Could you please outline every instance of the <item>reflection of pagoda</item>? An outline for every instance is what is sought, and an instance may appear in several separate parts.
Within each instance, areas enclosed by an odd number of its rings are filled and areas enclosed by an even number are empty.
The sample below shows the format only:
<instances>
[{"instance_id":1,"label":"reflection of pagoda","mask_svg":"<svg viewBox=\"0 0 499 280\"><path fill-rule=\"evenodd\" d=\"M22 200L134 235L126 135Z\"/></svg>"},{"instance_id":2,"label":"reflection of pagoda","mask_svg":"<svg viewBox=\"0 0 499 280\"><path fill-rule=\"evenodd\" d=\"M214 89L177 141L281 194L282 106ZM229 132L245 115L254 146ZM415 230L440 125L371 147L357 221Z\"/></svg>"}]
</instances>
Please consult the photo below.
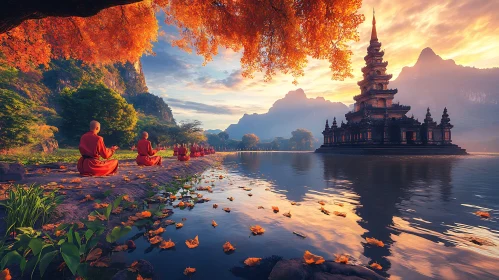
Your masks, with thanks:
<instances>
[{"instance_id":1,"label":"reflection of pagoda","mask_svg":"<svg viewBox=\"0 0 499 280\"><path fill-rule=\"evenodd\" d=\"M466 154L465 150L456 145L452 144L450 120L445 107L442 117L441 123L437 125L431 117L429 107L423 124L413 117L405 116L411 107L393 103L394 96L398 89L389 89L388 84L393 75L385 73L388 62L383 61L384 51L380 50L382 44L378 41L375 18L373 14L373 23L370 44L367 50L367 54L364 58L366 65L362 69L364 80L357 82L362 92L354 98L355 102L353 111L349 112L345 115L347 123L342 123L338 126L335 117L330 128L327 119L324 132L324 144L315 152L336 153L387 154Z\"/></svg>"}]
</instances>

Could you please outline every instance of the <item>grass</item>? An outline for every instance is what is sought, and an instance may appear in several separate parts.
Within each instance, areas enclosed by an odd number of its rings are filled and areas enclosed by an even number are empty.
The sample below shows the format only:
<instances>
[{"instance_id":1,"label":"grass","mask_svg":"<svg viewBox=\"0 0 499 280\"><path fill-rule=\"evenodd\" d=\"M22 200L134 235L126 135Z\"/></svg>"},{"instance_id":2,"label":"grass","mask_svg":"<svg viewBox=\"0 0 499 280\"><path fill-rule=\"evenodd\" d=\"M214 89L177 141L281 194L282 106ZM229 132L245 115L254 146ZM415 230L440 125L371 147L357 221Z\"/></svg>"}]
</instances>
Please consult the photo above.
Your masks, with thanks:
<instances>
[{"instance_id":1,"label":"grass","mask_svg":"<svg viewBox=\"0 0 499 280\"><path fill-rule=\"evenodd\" d=\"M21 163L25 165L34 164L42 164L58 162L71 163L76 163L80 157L79 149L59 149L50 154L45 153L41 152L13 152L5 155L0 153L0 162L17 162ZM128 150L119 150L113 155L112 159L124 160L135 159L137 155L137 151L133 151L126 149ZM163 157L168 157L173 155L173 150L166 150L165 151L161 151L157 154Z\"/></svg>"},{"instance_id":2,"label":"grass","mask_svg":"<svg viewBox=\"0 0 499 280\"><path fill-rule=\"evenodd\" d=\"M55 191L47 192L38 185L33 184L33 185L27 187L22 185L15 185L7 191L8 198L0 204L1 206L5 207L7 214L5 219L7 227L6 233L10 233L18 228L27 227L35 227L36 222L41 222L43 224L55 208L61 202L61 197L57 196Z\"/></svg>"}]
</instances>

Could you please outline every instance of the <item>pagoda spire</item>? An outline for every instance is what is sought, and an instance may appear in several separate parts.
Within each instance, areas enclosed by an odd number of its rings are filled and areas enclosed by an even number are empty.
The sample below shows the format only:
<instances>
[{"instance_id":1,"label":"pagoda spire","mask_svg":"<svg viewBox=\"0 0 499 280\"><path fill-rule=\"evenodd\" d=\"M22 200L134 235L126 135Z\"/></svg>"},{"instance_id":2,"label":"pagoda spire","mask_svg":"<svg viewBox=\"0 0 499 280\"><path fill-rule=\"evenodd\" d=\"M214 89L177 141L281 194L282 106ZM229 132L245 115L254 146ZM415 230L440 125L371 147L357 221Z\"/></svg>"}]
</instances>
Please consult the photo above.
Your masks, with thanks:
<instances>
[{"instance_id":1,"label":"pagoda spire","mask_svg":"<svg viewBox=\"0 0 499 280\"><path fill-rule=\"evenodd\" d=\"M377 34L376 27L375 12L373 7L373 15L372 26L371 41L377 41L378 39Z\"/></svg>"}]
</instances>

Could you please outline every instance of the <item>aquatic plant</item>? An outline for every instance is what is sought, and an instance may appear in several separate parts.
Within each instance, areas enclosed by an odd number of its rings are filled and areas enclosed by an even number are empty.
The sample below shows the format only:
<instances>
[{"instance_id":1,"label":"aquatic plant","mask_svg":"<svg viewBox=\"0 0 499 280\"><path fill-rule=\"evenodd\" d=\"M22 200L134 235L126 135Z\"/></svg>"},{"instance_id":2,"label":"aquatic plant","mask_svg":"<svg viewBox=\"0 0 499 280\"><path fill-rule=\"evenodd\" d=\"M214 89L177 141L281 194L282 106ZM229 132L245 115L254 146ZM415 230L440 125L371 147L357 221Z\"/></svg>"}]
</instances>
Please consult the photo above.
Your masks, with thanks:
<instances>
[{"instance_id":1,"label":"aquatic plant","mask_svg":"<svg viewBox=\"0 0 499 280\"><path fill-rule=\"evenodd\" d=\"M25 227L34 227L39 222L44 223L58 204L62 201L62 197L57 195L57 191L46 192L39 185L33 184L29 186L19 185L13 185L7 192L8 198L0 204L1 206L5 207L7 215L6 220L7 229L6 234L13 232L16 228Z\"/></svg>"}]
</instances>

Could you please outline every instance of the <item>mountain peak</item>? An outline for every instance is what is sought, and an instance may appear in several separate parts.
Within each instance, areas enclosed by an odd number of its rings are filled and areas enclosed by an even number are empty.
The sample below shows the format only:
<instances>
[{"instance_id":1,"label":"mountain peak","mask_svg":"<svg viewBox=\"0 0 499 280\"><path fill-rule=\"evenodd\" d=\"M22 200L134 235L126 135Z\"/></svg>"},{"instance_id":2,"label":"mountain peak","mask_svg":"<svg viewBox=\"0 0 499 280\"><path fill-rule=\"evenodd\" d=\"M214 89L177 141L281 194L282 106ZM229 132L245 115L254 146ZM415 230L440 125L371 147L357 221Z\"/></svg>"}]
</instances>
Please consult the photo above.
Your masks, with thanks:
<instances>
[{"instance_id":1,"label":"mountain peak","mask_svg":"<svg viewBox=\"0 0 499 280\"><path fill-rule=\"evenodd\" d=\"M307 99L307 97L303 89L300 88L294 91L289 91L284 98L285 99L291 99L296 100Z\"/></svg>"},{"instance_id":2,"label":"mountain peak","mask_svg":"<svg viewBox=\"0 0 499 280\"><path fill-rule=\"evenodd\" d=\"M438 61L442 61L443 59L434 52L431 48L427 47L424 49L423 49L416 63L417 64L425 63L429 63Z\"/></svg>"}]
</instances>

